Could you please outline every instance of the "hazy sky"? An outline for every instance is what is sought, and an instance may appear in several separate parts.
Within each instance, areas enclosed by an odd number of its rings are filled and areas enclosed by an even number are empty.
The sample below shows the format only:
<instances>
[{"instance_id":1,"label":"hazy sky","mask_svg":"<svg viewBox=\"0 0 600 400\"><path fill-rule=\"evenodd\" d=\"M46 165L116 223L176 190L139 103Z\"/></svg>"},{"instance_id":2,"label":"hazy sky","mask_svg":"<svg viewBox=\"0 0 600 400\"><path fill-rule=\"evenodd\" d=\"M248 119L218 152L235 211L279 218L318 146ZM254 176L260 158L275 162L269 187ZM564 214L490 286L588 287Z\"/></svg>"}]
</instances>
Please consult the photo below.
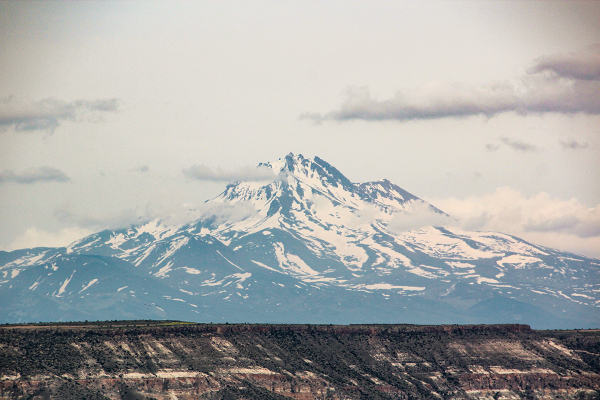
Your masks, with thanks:
<instances>
[{"instance_id":1,"label":"hazy sky","mask_svg":"<svg viewBox=\"0 0 600 400\"><path fill-rule=\"evenodd\" d=\"M171 221L183 221L187 211L221 192L229 179L248 176L259 162L273 161L291 152L324 158L356 183L386 178L459 219L466 229L503 231L545 245L600 258L600 2L444 1L414 1L263 1L0 2L0 249L62 245L100 229L121 227L159 216L172 216Z\"/></svg>"}]
</instances>

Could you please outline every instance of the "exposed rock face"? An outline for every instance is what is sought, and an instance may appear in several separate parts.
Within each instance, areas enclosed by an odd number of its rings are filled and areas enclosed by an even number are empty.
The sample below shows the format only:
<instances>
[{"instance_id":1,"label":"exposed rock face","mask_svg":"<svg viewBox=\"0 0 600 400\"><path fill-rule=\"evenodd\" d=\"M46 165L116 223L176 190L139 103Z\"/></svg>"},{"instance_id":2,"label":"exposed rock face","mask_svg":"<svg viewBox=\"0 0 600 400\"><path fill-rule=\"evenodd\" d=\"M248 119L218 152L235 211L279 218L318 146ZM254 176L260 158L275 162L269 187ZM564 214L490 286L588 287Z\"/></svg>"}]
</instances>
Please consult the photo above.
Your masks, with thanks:
<instances>
[{"instance_id":1,"label":"exposed rock face","mask_svg":"<svg viewBox=\"0 0 600 400\"><path fill-rule=\"evenodd\" d=\"M600 331L534 331L525 325L463 326L366 325L333 326L315 325L251 325L181 324L159 325L143 322L127 326L106 324L68 326L0 327L0 399L290 399L306 400L319 399L502 399L533 398L600 399Z\"/></svg>"}]
</instances>

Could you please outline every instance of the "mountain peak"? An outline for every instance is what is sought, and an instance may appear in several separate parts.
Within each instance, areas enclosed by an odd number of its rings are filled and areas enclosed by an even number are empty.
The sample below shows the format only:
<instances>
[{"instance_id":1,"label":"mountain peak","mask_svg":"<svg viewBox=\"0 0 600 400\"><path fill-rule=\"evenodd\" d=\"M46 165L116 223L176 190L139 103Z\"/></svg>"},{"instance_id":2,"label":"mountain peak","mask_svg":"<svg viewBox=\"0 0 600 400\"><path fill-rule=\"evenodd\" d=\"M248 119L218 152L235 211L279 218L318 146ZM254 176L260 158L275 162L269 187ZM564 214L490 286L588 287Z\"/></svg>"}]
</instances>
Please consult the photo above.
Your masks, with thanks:
<instances>
[{"instance_id":1,"label":"mountain peak","mask_svg":"<svg viewBox=\"0 0 600 400\"><path fill-rule=\"evenodd\" d=\"M277 174L285 173L294 176L299 179L304 181L308 178L313 179L317 177L324 183L336 186L340 186L350 191L354 184L333 166L316 155L313 159L307 158L300 154L295 155L292 151L282 159L281 158L274 162L260 163L259 166L269 167Z\"/></svg>"},{"instance_id":2,"label":"mountain peak","mask_svg":"<svg viewBox=\"0 0 600 400\"><path fill-rule=\"evenodd\" d=\"M600 323L598 310L600 279L598 261L530 244L512 236L491 232L467 232L452 226L440 211L386 179L353 184L337 169L319 157L309 158L291 153L278 161L260 165L278 175L276 179L239 181L226 187L225 191L205 204L203 214L195 221L179 226L168 227L158 219L132 228L95 233L63 249L37 249L0 254L0 322L24 316L36 320L51 314L63 319L82 318L115 319L114 315L164 317L180 315L211 322L218 318L270 321L356 321L430 323L485 323L526 319L541 327L596 326Z\"/></svg>"},{"instance_id":3,"label":"mountain peak","mask_svg":"<svg viewBox=\"0 0 600 400\"><path fill-rule=\"evenodd\" d=\"M308 161L311 161L305 158L304 158L302 154L294 155L291 151L284 159L285 162L284 166L284 170L292 172L296 170L300 165L304 164Z\"/></svg>"},{"instance_id":4,"label":"mountain peak","mask_svg":"<svg viewBox=\"0 0 600 400\"><path fill-rule=\"evenodd\" d=\"M355 208L362 208L361 203L366 202L380 207L388 212L407 211L406 206L412 202L427 204L434 213L446 214L386 179L377 181L361 183L353 183L336 168L318 156L313 159L304 157L303 155L291 153L272 163L262 163L258 165L270 168L281 177L281 182L295 186L299 184L310 187L313 192L317 192L330 198L336 202Z\"/></svg>"},{"instance_id":5,"label":"mountain peak","mask_svg":"<svg viewBox=\"0 0 600 400\"><path fill-rule=\"evenodd\" d=\"M274 173L278 174L284 171L292 172L296 170L296 166L311 160L304 158L302 154L295 155L291 152L283 158L279 158L277 161L273 162L260 163L257 167L268 167L272 169Z\"/></svg>"}]
</instances>

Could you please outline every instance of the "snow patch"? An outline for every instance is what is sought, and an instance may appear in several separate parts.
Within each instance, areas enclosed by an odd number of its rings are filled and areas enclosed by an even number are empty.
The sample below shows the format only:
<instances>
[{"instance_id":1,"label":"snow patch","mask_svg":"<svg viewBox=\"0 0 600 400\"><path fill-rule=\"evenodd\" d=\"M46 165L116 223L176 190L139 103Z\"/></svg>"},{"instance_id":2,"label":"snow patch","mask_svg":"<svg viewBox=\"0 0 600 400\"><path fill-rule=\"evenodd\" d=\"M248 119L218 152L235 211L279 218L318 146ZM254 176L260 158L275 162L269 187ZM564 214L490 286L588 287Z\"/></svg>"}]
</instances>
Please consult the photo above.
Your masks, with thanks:
<instances>
[{"instance_id":1,"label":"snow patch","mask_svg":"<svg viewBox=\"0 0 600 400\"><path fill-rule=\"evenodd\" d=\"M573 296L583 297L585 298L594 300L594 298L593 297L578 293L574 293L570 295Z\"/></svg>"},{"instance_id":2,"label":"snow patch","mask_svg":"<svg viewBox=\"0 0 600 400\"><path fill-rule=\"evenodd\" d=\"M193 268L185 267L183 267L179 269L183 269L189 274L195 274L193 275L201 274L201 271Z\"/></svg>"},{"instance_id":3,"label":"snow patch","mask_svg":"<svg viewBox=\"0 0 600 400\"><path fill-rule=\"evenodd\" d=\"M252 262L262 267L270 270L273 271L281 273L281 271L275 269L270 267L265 264L254 260L249 260Z\"/></svg>"},{"instance_id":4,"label":"snow patch","mask_svg":"<svg viewBox=\"0 0 600 400\"><path fill-rule=\"evenodd\" d=\"M515 254L503 258L495 262L502 268L506 268L504 264L509 264L513 266L517 269L522 269L526 267L530 264L537 263L543 261L541 259L534 257L526 256Z\"/></svg>"},{"instance_id":5,"label":"snow patch","mask_svg":"<svg viewBox=\"0 0 600 400\"><path fill-rule=\"evenodd\" d=\"M496 284L500 282L494 279L488 278L487 278L479 276L476 279L478 284L480 284L483 282L489 283L493 283Z\"/></svg>"},{"instance_id":6,"label":"snow patch","mask_svg":"<svg viewBox=\"0 0 600 400\"><path fill-rule=\"evenodd\" d=\"M408 291L420 291L425 290L425 287L407 286L399 286L386 283L380 283L376 284L373 284L361 286L367 289L376 290L385 290L400 289Z\"/></svg>"},{"instance_id":7,"label":"snow patch","mask_svg":"<svg viewBox=\"0 0 600 400\"><path fill-rule=\"evenodd\" d=\"M40 284L45 280L45 278L40 281L41 277L41 276L36 280L37 281L28 288L31 290L35 290L39 285Z\"/></svg>"},{"instance_id":8,"label":"snow patch","mask_svg":"<svg viewBox=\"0 0 600 400\"><path fill-rule=\"evenodd\" d=\"M168 277L168 271L169 273L172 269L170 268L173 266L173 262L171 261L169 261L164 267L160 268L158 272L154 274L155 277L160 278Z\"/></svg>"},{"instance_id":9,"label":"snow patch","mask_svg":"<svg viewBox=\"0 0 600 400\"><path fill-rule=\"evenodd\" d=\"M59 290L58 295L60 295L65 292L66 288L73 276L76 271L77 270L74 270L69 278L66 279L61 286Z\"/></svg>"},{"instance_id":10,"label":"snow patch","mask_svg":"<svg viewBox=\"0 0 600 400\"><path fill-rule=\"evenodd\" d=\"M281 243L274 243L273 245L279 265L282 270L287 270L296 275L304 276L308 275L313 276L319 275L319 273L311 268L298 256L288 253L286 255L284 245Z\"/></svg>"},{"instance_id":11,"label":"snow patch","mask_svg":"<svg viewBox=\"0 0 600 400\"><path fill-rule=\"evenodd\" d=\"M92 280L79 291L78 293L80 293L84 291L97 282L98 282L98 279L94 279Z\"/></svg>"},{"instance_id":12,"label":"snow patch","mask_svg":"<svg viewBox=\"0 0 600 400\"><path fill-rule=\"evenodd\" d=\"M216 250L217 253L222 257L229 263L235 267L243 271L244 271L244 270L232 262L220 253L220 251Z\"/></svg>"},{"instance_id":13,"label":"snow patch","mask_svg":"<svg viewBox=\"0 0 600 400\"><path fill-rule=\"evenodd\" d=\"M453 262L447 261L446 264L454 268L474 268L475 266L473 264L461 262Z\"/></svg>"}]
</instances>

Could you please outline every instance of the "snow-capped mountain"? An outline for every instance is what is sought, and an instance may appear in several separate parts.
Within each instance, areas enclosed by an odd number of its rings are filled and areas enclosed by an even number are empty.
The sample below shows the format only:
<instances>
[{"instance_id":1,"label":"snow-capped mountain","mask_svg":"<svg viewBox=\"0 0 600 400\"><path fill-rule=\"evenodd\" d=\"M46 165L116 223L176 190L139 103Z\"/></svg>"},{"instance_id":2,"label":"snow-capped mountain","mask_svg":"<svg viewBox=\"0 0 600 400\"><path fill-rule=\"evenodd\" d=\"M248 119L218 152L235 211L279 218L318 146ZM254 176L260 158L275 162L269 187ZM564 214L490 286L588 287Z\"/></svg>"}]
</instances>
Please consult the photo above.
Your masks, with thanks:
<instances>
[{"instance_id":1,"label":"snow-capped mountain","mask_svg":"<svg viewBox=\"0 0 600 400\"><path fill-rule=\"evenodd\" d=\"M0 322L16 321L130 318L174 318L199 321L346 323L474 323L523 322L539 328L600 326L600 261L532 244L506 234L490 232L466 232L454 226L451 216L386 180L356 184L348 180L340 171L321 159L290 154L277 162L260 164L259 168L272 170L272 180L231 183L219 196L207 202L200 219L181 226L169 226L158 220L124 230L98 232L61 249L32 249L0 253Z\"/></svg>"}]
</instances>

